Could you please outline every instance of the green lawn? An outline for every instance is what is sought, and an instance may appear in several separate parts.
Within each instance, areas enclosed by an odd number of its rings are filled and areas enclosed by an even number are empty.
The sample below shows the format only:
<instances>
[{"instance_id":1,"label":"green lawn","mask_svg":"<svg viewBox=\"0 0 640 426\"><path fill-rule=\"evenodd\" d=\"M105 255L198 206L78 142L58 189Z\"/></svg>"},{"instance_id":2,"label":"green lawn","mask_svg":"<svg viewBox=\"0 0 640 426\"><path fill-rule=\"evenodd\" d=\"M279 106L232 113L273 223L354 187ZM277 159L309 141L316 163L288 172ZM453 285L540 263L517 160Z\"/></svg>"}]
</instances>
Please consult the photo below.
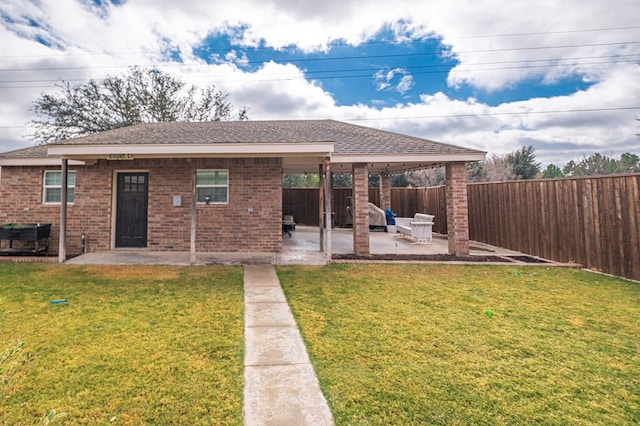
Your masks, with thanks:
<instances>
[{"instance_id":1,"label":"green lawn","mask_svg":"<svg viewBox=\"0 0 640 426\"><path fill-rule=\"evenodd\" d=\"M24 346L11 357L0 363L0 372L8 381L0 389L0 424L35 424L51 410L68 413L55 424L242 424L243 364L243 280L241 267L208 267L108 266L80 267L34 264L0 264L0 356L21 340ZM67 303L52 305L50 301L67 298Z\"/></svg>"},{"instance_id":2,"label":"green lawn","mask_svg":"<svg viewBox=\"0 0 640 426\"><path fill-rule=\"evenodd\" d=\"M337 424L632 424L640 422L640 284L571 269L436 265L337 265L322 267L283 267L277 269ZM0 374L8 381L0 383L0 424L35 424L52 410L68 413L57 424L242 424L243 322L242 271L241 267L71 266L31 264L0 264ZM21 340L23 346L6 361L1 357ZM56 299L68 299L66 303L51 305Z\"/></svg>"},{"instance_id":3,"label":"green lawn","mask_svg":"<svg viewBox=\"0 0 640 426\"><path fill-rule=\"evenodd\" d=\"M511 267L436 265L336 265L325 267L280 267L278 273L301 330L324 392L338 425L478 424L621 425L640 423L640 284L578 270L540 267Z\"/></svg>"}]
</instances>

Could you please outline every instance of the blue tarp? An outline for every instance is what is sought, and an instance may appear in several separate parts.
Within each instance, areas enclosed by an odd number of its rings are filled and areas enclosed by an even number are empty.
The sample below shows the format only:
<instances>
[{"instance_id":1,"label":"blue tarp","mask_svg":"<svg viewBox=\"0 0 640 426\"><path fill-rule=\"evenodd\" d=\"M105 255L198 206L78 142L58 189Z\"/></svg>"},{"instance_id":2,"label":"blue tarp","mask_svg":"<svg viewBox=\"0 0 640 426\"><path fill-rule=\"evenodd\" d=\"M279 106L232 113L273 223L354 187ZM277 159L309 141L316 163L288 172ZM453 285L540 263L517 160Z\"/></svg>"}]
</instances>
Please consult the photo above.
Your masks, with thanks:
<instances>
[{"instance_id":1,"label":"blue tarp","mask_svg":"<svg viewBox=\"0 0 640 426\"><path fill-rule=\"evenodd\" d=\"M387 225L395 225L395 220L396 214L392 212L393 211L389 208L386 208L385 211Z\"/></svg>"}]
</instances>

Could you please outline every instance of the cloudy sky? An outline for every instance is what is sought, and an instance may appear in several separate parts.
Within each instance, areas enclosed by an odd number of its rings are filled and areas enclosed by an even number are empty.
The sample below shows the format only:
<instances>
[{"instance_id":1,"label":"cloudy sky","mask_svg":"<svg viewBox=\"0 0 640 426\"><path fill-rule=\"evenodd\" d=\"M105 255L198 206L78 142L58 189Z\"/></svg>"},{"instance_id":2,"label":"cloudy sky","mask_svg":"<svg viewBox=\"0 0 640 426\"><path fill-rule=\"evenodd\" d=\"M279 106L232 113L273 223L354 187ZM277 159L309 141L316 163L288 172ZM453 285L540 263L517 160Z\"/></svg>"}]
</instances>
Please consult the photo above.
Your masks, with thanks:
<instances>
[{"instance_id":1,"label":"cloudy sky","mask_svg":"<svg viewBox=\"0 0 640 426\"><path fill-rule=\"evenodd\" d=\"M197 86L213 84L229 94L232 104L247 107L251 120L292 119L335 119L479 149L499 156L525 145L534 145L540 162L561 164L598 152L616 157L623 152L640 153L639 125L640 109L640 2L636 0L482 0L415 1L349 0L3 0L0 4L0 152L31 146L29 121L33 118L30 107L40 93L56 93L55 84L63 80L76 84L123 72L131 65L159 68Z\"/></svg>"}]
</instances>

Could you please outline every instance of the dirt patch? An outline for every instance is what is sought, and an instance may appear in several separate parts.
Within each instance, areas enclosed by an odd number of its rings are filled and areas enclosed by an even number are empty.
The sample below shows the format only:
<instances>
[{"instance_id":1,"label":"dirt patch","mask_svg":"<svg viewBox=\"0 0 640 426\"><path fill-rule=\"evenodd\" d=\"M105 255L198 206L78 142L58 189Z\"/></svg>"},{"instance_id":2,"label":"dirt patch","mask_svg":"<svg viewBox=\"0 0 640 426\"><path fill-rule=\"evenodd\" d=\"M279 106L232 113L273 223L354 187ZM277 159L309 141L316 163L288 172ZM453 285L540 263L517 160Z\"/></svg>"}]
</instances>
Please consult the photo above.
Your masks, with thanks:
<instances>
[{"instance_id":1,"label":"dirt patch","mask_svg":"<svg viewBox=\"0 0 640 426\"><path fill-rule=\"evenodd\" d=\"M58 256L46 256L26 255L4 254L0 254L0 263L54 263L58 262Z\"/></svg>"},{"instance_id":2,"label":"dirt patch","mask_svg":"<svg viewBox=\"0 0 640 426\"><path fill-rule=\"evenodd\" d=\"M521 262L528 263L551 263L551 262L547 260L529 256L521 255L516 255L514 256L505 256L507 257L514 260Z\"/></svg>"}]
</instances>

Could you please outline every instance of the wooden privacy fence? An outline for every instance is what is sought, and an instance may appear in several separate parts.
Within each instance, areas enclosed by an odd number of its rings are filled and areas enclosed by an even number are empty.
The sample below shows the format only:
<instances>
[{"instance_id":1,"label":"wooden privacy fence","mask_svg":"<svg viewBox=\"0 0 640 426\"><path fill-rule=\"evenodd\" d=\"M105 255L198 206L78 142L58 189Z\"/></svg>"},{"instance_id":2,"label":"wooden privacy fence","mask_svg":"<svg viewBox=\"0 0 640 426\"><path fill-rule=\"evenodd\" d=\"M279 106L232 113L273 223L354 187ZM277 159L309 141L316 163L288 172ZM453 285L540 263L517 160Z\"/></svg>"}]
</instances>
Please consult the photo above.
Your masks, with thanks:
<instances>
[{"instance_id":1,"label":"wooden privacy fence","mask_svg":"<svg viewBox=\"0 0 640 426\"><path fill-rule=\"evenodd\" d=\"M468 195L470 239L561 262L575 262L587 268L640 281L640 174L545 180L533 180L468 184ZM418 212L435 215L434 232L447 234L445 186L430 188L391 188L391 207L398 217L411 217ZM284 189L283 204L295 205L295 215L297 223L318 225L318 189ZM335 220L337 226L344 224L346 219L346 197L351 196L351 189L333 189ZM370 201L379 206L378 189L369 189Z\"/></svg>"},{"instance_id":2,"label":"wooden privacy fence","mask_svg":"<svg viewBox=\"0 0 640 426\"><path fill-rule=\"evenodd\" d=\"M522 181L468 185L470 239L561 262L576 262L587 268L640 281L640 175L635 175L590 177L567 179Z\"/></svg>"},{"instance_id":3,"label":"wooden privacy fence","mask_svg":"<svg viewBox=\"0 0 640 426\"><path fill-rule=\"evenodd\" d=\"M283 189L283 206L291 206L293 209L295 221L300 224L317 226L319 223L319 193L318 188L306 189ZM353 194L351 188L341 189L334 189L332 193L332 211L334 219L334 225L341 227L348 222L347 217L347 198ZM379 190L369 189L369 201L379 206Z\"/></svg>"},{"instance_id":4,"label":"wooden privacy fence","mask_svg":"<svg viewBox=\"0 0 640 426\"><path fill-rule=\"evenodd\" d=\"M426 213L435 215L433 231L446 234L446 213L445 186L435 188L421 189L407 188L391 188L391 204L393 212L399 217L412 217L416 213ZM319 222L319 193L317 188L295 189L283 189L283 206L292 206L296 223L316 226ZM332 194L332 211L334 215L334 224L339 227L347 223L347 197L352 196L352 190L348 188L335 188ZM378 189L369 188L369 201L380 207L380 195Z\"/></svg>"}]
</instances>

